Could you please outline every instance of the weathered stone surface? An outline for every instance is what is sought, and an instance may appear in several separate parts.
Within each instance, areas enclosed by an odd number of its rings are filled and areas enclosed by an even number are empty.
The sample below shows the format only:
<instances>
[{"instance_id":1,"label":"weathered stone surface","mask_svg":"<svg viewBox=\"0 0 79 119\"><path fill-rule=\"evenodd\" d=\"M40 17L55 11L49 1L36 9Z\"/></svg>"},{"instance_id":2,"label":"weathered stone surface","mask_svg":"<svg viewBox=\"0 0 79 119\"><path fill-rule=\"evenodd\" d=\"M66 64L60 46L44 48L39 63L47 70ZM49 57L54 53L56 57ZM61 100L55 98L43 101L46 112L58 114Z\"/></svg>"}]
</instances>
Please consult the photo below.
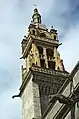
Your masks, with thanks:
<instances>
[{"instance_id":1,"label":"weathered stone surface","mask_svg":"<svg viewBox=\"0 0 79 119\"><path fill-rule=\"evenodd\" d=\"M22 97L22 115L23 117L21 118L26 119L32 119L34 116L34 108L33 99L33 95L32 82L32 76L30 80L28 83L28 84L25 89L23 93L21 99Z\"/></svg>"}]
</instances>

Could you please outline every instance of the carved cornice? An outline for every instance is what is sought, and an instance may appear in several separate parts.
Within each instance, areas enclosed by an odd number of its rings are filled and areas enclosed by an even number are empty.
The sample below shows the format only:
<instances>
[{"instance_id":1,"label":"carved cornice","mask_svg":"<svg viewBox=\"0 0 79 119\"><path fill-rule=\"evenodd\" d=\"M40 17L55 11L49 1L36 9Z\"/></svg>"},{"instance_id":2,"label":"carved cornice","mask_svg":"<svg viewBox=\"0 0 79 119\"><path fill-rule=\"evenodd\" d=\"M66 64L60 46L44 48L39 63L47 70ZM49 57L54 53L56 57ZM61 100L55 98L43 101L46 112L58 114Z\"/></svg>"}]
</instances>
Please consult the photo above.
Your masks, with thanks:
<instances>
[{"instance_id":1,"label":"carved cornice","mask_svg":"<svg viewBox=\"0 0 79 119\"><path fill-rule=\"evenodd\" d=\"M69 73L67 73L60 71L53 70L39 67L35 67L34 65L34 67L32 66L29 71L25 76L24 74L24 78L22 84L20 88L20 95L21 95L25 87L30 79L31 75L33 75L33 78L35 74L36 76L39 72L39 76L42 77L44 77L46 74L48 76L49 74L50 78L51 81L51 75L53 78L53 76L62 78L66 79L65 78L69 77ZM26 73L26 72L25 71L25 73ZM60 81L60 83L61 83L61 82Z\"/></svg>"},{"instance_id":2,"label":"carved cornice","mask_svg":"<svg viewBox=\"0 0 79 119\"><path fill-rule=\"evenodd\" d=\"M69 77L69 73L61 71L51 69L38 67L34 66L35 67L31 67L31 71L35 72L39 72L40 73L52 75L57 77L61 76L60 77L68 78Z\"/></svg>"},{"instance_id":3,"label":"carved cornice","mask_svg":"<svg viewBox=\"0 0 79 119\"><path fill-rule=\"evenodd\" d=\"M48 44L49 43L53 44L57 46L59 45L59 41L57 40L52 39L50 38L46 38L38 36L32 36L33 39L38 42L39 41L43 42Z\"/></svg>"}]
</instances>

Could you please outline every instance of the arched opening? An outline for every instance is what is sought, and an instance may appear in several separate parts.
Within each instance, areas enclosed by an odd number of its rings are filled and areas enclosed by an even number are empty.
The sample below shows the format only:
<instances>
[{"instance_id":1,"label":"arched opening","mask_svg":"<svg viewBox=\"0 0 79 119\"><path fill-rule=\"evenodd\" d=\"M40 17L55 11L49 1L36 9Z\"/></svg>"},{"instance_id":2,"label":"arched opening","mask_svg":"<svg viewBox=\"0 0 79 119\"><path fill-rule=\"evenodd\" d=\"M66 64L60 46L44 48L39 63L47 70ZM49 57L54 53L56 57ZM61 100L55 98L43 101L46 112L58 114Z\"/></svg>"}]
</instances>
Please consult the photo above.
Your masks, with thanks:
<instances>
[{"instance_id":1,"label":"arched opening","mask_svg":"<svg viewBox=\"0 0 79 119\"><path fill-rule=\"evenodd\" d=\"M32 63L32 66L35 66L35 63Z\"/></svg>"},{"instance_id":2,"label":"arched opening","mask_svg":"<svg viewBox=\"0 0 79 119\"><path fill-rule=\"evenodd\" d=\"M35 30L32 30L32 34L35 35Z\"/></svg>"},{"instance_id":3,"label":"arched opening","mask_svg":"<svg viewBox=\"0 0 79 119\"><path fill-rule=\"evenodd\" d=\"M47 50L46 48L47 58L47 59L51 60L52 59L54 54L53 49L48 48Z\"/></svg>"},{"instance_id":4,"label":"arched opening","mask_svg":"<svg viewBox=\"0 0 79 119\"><path fill-rule=\"evenodd\" d=\"M43 54L43 48L41 46L37 46L39 53L39 54Z\"/></svg>"}]
</instances>

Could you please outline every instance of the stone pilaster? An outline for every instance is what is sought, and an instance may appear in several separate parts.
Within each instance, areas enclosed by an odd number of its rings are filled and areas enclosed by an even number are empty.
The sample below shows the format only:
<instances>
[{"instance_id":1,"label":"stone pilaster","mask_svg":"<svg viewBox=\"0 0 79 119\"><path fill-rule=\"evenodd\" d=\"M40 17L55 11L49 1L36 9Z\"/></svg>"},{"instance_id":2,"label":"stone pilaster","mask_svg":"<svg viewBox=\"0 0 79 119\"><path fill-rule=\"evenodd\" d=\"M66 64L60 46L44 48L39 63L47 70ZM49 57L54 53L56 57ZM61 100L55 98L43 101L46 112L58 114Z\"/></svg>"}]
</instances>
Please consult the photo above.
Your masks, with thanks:
<instances>
[{"instance_id":1,"label":"stone pilaster","mask_svg":"<svg viewBox=\"0 0 79 119\"><path fill-rule=\"evenodd\" d=\"M55 46L54 49L54 56L56 64L55 68L57 71L57 50Z\"/></svg>"},{"instance_id":2,"label":"stone pilaster","mask_svg":"<svg viewBox=\"0 0 79 119\"><path fill-rule=\"evenodd\" d=\"M48 63L47 59L46 48L44 46L43 51L44 58L45 60L46 68L48 68Z\"/></svg>"}]
</instances>

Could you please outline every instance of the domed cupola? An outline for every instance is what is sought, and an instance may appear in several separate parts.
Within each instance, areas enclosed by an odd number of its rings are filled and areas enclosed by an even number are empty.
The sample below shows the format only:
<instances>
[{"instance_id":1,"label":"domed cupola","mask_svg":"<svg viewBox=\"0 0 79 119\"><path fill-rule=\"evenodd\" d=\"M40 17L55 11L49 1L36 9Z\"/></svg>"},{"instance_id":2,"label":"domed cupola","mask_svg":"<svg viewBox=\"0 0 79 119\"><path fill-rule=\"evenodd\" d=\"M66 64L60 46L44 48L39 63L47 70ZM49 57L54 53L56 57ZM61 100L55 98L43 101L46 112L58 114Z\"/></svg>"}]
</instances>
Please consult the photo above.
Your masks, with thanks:
<instances>
[{"instance_id":1,"label":"domed cupola","mask_svg":"<svg viewBox=\"0 0 79 119\"><path fill-rule=\"evenodd\" d=\"M34 11L34 13L32 17L34 25L35 24L41 23L41 15L39 13L37 8L35 8Z\"/></svg>"}]
</instances>

